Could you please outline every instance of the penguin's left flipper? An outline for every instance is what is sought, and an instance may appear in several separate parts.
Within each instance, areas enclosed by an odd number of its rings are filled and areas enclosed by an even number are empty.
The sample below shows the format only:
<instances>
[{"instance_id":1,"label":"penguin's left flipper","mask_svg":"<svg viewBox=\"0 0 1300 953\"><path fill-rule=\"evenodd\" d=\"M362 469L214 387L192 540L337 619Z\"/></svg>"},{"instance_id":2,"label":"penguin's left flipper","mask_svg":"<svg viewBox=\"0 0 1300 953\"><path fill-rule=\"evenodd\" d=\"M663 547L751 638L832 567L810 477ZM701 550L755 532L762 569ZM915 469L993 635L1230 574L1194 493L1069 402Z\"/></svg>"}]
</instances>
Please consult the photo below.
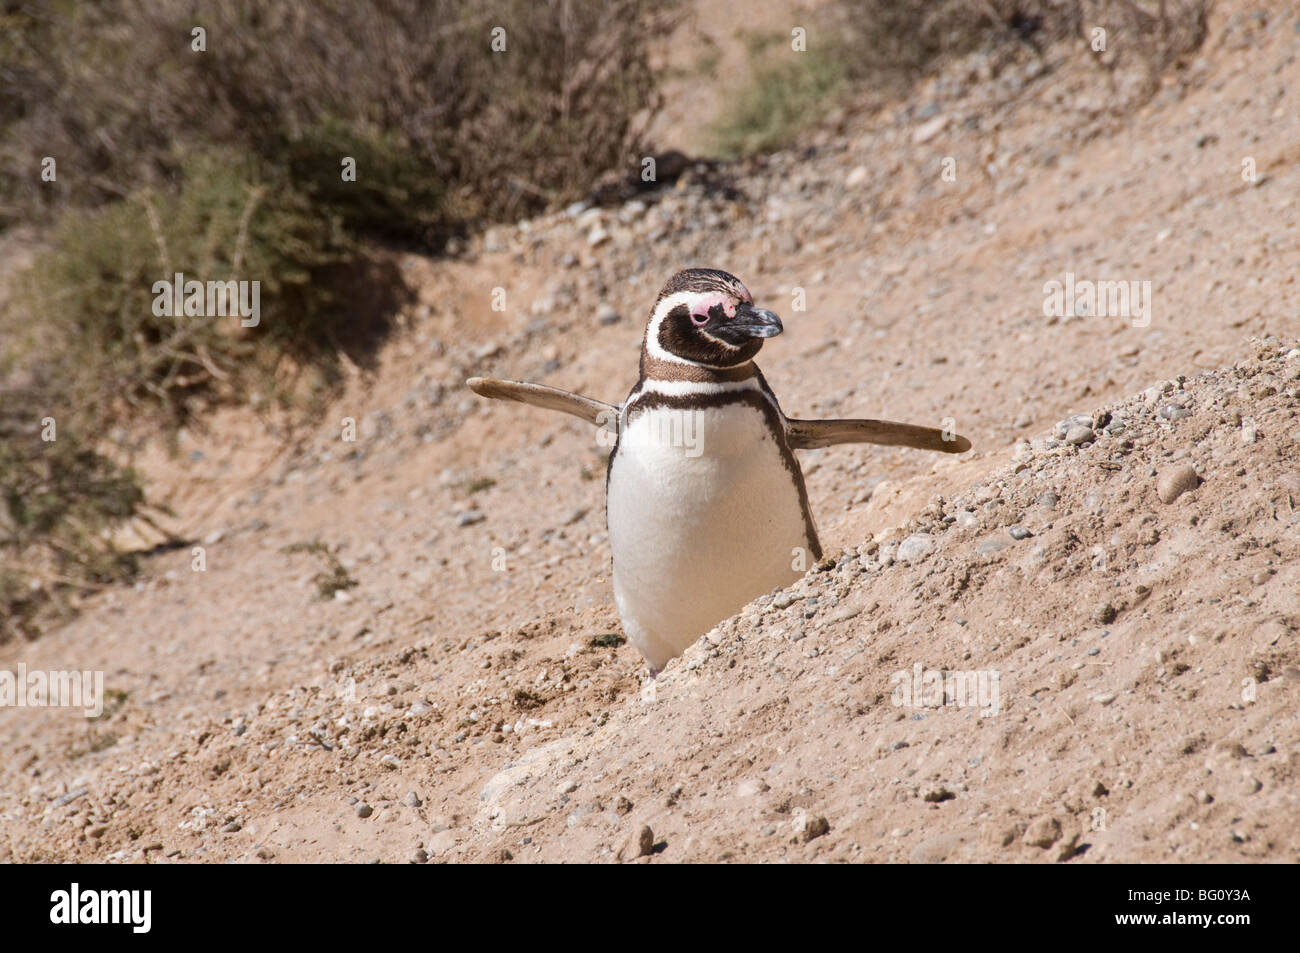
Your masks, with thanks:
<instances>
[{"instance_id":1,"label":"penguin's left flipper","mask_svg":"<svg viewBox=\"0 0 1300 953\"><path fill-rule=\"evenodd\" d=\"M933 428L880 420L862 419L798 420L786 418L786 440L792 449L816 449L843 443L866 443L890 446L902 446L948 453L961 453L971 449L971 442L965 437Z\"/></svg>"},{"instance_id":2,"label":"penguin's left flipper","mask_svg":"<svg viewBox=\"0 0 1300 953\"><path fill-rule=\"evenodd\" d=\"M468 387L478 395L489 398L511 400L550 410L557 410L580 418L593 425L614 433L618 432L619 407L560 389L538 384L489 378L474 377L466 382Z\"/></svg>"}]
</instances>

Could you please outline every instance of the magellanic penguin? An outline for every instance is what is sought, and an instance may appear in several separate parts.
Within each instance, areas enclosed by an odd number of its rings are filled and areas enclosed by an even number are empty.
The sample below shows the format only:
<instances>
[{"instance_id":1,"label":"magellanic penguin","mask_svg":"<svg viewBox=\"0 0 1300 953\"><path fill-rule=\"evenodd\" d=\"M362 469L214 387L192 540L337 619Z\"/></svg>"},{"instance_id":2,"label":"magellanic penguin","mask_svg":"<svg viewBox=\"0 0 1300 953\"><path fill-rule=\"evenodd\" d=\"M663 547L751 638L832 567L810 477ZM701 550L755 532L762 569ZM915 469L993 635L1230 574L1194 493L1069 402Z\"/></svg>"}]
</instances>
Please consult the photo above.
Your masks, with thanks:
<instances>
[{"instance_id":1,"label":"magellanic penguin","mask_svg":"<svg viewBox=\"0 0 1300 953\"><path fill-rule=\"evenodd\" d=\"M655 674L716 624L766 592L790 585L823 556L801 469L792 451L848 443L871 443L957 453L971 449L968 439L939 429L868 419L797 420L786 417L754 361L764 341L784 330L776 313L754 306L751 294L737 278L718 269L692 268L675 274L661 292L648 320L641 351L639 380L619 407L543 385L485 378L470 378L467 386L483 397L514 400L574 415L616 434L607 469L607 524L612 555L614 596L626 633Z\"/></svg>"}]
</instances>

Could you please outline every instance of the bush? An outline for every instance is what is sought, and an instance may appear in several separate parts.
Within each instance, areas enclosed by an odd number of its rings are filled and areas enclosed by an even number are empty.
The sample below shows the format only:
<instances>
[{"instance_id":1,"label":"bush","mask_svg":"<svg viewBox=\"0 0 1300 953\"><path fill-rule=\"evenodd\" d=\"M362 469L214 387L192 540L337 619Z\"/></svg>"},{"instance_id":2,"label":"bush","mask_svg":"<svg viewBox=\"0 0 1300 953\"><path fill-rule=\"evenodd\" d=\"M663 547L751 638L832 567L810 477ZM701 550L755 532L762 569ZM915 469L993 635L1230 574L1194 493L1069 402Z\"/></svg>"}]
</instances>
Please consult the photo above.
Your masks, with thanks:
<instances>
[{"instance_id":1,"label":"bush","mask_svg":"<svg viewBox=\"0 0 1300 953\"><path fill-rule=\"evenodd\" d=\"M211 402L231 399L304 369L327 384L336 377L340 354L366 364L407 294L393 259L376 242L433 249L484 220L521 216L578 197L605 170L644 151L638 139L656 104L646 38L663 33L673 0L382 0L286 0L269 5L258 0L52 0L0 6L0 229L18 222L53 225L44 251L0 311L0 546L0 638L33 628L35 616L64 604L64 590L129 578L135 563L111 545L113 525L142 511L140 482L103 438L120 421L170 430ZM260 324L246 329L236 317L156 314L154 285L179 272L198 281L259 281ZM58 441L39 440L39 420L56 417ZM56 161L56 180L42 181L41 162L47 155ZM191 48L196 27L205 30L206 51ZM344 158L355 161L355 182L342 176ZM504 52L490 46L497 26L504 30Z\"/></svg>"},{"instance_id":2,"label":"bush","mask_svg":"<svg viewBox=\"0 0 1300 953\"><path fill-rule=\"evenodd\" d=\"M97 406L140 414L163 410L166 424L179 424L194 408L194 400L220 399L246 387L253 372L266 369L285 353L304 362L332 360L343 311L335 308L328 281L331 271L353 266L358 253L337 219L316 211L308 199L285 181L263 178L252 164L226 154L188 158L183 168L181 189L174 194L145 192L98 209L66 212L54 235L53 248L41 255L21 283L13 308L41 324L60 378L66 382L63 406ZM260 320L255 328L243 328L239 317L155 314L155 282L171 282L176 272L201 281L258 281Z\"/></svg>"},{"instance_id":3,"label":"bush","mask_svg":"<svg viewBox=\"0 0 1300 953\"><path fill-rule=\"evenodd\" d=\"M953 57L984 49L1010 58L1023 51L1038 57L1049 44L1072 36L1084 44L1087 29L1100 22L1109 26L1115 51L1103 63L1108 69L1131 68L1142 70L1146 95L1154 92L1164 71L1204 41L1210 0L1100 0L1086 7L1082 0L845 0L823 7L811 20L805 53L792 53L789 35L751 39L755 59L768 62L735 97L733 109L714 124L711 137L718 152L725 155L746 155L790 145L799 133L825 116L849 87L868 88L879 94L897 95Z\"/></svg>"},{"instance_id":4,"label":"bush","mask_svg":"<svg viewBox=\"0 0 1300 953\"><path fill-rule=\"evenodd\" d=\"M659 32L672 0L505 0L389 0L377 4L342 0L286 0L269 5L255 0L105 0L101 3L26 7L5 16L8 38L0 43L0 72L7 80L0 101L0 164L10 176L11 206L28 212L61 204L98 205L148 185L165 185L189 151L221 145L273 167L309 176L305 191L316 200L340 202L350 226L429 245L484 218L516 216L578 196L597 175L639 151L640 122L654 105L654 79L647 59L647 38ZM62 168L58 189L43 188L35 174L38 156L56 156ZM338 189L340 158L358 157L358 189ZM191 50L191 29L206 30L206 52ZM504 29L505 52L491 50L492 29Z\"/></svg>"},{"instance_id":5,"label":"bush","mask_svg":"<svg viewBox=\"0 0 1300 953\"><path fill-rule=\"evenodd\" d=\"M130 580L137 568L134 555L120 551L113 543L111 530L121 521L137 514L144 498L138 475L92 449L93 439L86 441L73 429L70 417L55 418L52 442L41 438L50 406L34 397L41 389L30 386L20 391L0 390L0 644L18 635L34 638L43 620L65 618L71 605L63 598L66 590Z\"/></svg>"}]
</instances>

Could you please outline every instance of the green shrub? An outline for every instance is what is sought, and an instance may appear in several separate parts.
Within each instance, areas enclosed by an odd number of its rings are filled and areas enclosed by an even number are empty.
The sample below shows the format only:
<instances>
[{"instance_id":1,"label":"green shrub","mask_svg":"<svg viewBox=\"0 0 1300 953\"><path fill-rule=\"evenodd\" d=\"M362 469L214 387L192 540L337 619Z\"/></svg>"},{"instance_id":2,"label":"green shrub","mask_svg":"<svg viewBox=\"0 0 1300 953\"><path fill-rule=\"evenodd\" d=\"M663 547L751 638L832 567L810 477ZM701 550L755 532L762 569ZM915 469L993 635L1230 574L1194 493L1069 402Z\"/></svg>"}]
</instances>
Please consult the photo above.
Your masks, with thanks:
<instances>
[{"instance_id":1,"label":"green shrub","mask_svg":"<svg viewBox=\"0 0 1300 953\"><path fill-rule=\"evenodd\" d=\"M11 307L41 325L67 389L64 400L77 406L98 405L136 413L163 410L177 424L194 409L193 401L217 399L248 388L259 372L285 354L303 362L330 361L347 309L335 308L330 275L356 265L357 251L336 216L325 215L286 181L260 174L254 164L224 153L190 157L182 167L180 189L173 194L144 192L95 210L66 212L54 233L52 246L26 275ZM259 282L259 324L244 328L239 316L192 316L155 313L156 282L171 282L178 271L188 280Z\"/></svg>"}]
</instances>

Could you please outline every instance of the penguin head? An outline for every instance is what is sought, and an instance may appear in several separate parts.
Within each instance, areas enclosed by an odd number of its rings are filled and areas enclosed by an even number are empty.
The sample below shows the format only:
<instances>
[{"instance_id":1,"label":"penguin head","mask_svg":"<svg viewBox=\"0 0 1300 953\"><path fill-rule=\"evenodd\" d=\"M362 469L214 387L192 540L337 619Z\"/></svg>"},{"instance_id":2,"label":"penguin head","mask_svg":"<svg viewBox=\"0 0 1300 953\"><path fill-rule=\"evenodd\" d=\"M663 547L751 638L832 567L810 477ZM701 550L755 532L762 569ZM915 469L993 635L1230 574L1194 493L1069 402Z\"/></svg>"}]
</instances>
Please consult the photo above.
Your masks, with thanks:
<instances>
[{"instance_id":1,"label":"penguin head","mask_svg":"<svg viewBox=\"0 0 1300 953\"><path fill-rule=\"evenodd\" d=\"M676 273L661 291L647 327L645 351L658 358L714 367L729 367L745 363L756 355L765 339L780 334L783 328L779 317L771 311L754 306L752 296L739 279L724 271L702 268L691 268Z\"/></svg>"}]
</instances>

